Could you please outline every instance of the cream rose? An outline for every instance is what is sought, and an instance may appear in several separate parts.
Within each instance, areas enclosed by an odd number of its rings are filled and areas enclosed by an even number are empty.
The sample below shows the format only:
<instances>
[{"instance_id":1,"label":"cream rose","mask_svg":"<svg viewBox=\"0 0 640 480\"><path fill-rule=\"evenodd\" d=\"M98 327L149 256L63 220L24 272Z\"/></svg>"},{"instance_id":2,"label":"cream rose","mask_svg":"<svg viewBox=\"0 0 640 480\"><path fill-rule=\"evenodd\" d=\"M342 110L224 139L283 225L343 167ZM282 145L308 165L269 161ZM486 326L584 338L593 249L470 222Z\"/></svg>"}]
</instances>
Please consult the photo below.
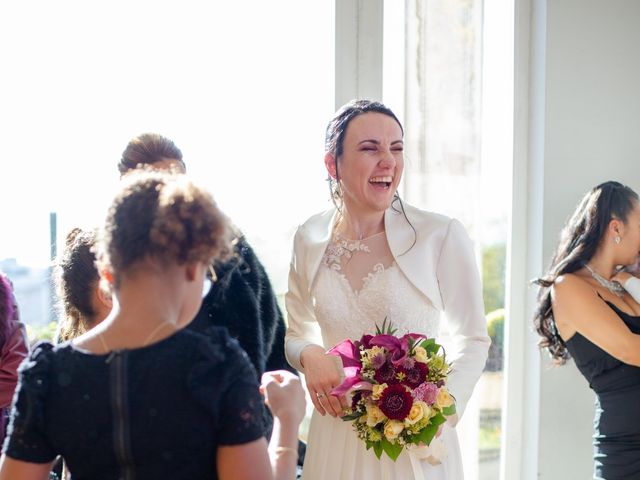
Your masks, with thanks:
<instances>
[{"instance_id":1,"label":"cream rose","mask_svg":"<svg viewBox=\"0 0 640 480\"><path fill-rule=\"evenodd\" d=\"M426 417L429 417L431 413L431 409L425 402L419 401L414 401L413 405L408 415L404 420L405 425L409 426L414 424Z\"/></svg>"},{"instance_id":2,"label":"cream rose","mask_svg":"<svg viewBox=\"0 0 640 480\"><path fill-rule=\"evenodd\" d=\"M441 408L445 408L451 406L454 402L453 397L449 393L446 387L443 386L439 391L436 398L436 404Z\"/></svg>"},{"instance_id":3,"label":"cream rose","mask_svg":"<svg viewBox=\"0 0 640 480\"><path fill-rule=\"evenodd\" d=\"M428 356L426 351L423 347L419 346L415 346L417 347L414 347L414 356L413 358L417 361L423 363L427 363L428 361Z\"/></svg>"},{"instance_id":4,"label":"cream rose","mask_svg":"<svg viewBox=\"0 0 640 480\"><path fill-rule=\"evenodd\" d=\"M384 391L387 387L387 383L382 383L384 384L377 384L373 385L372 392L372 397L374 400L378 400Z\"/></svg>"},{"instance_id":5,"label":"cream rose","mask_svg":"<svg viewBox=\"0 0 640 480\"><path fill-rule=\"evenodd\" d=\"M395 420L390 420L386 422L384 429L384 433L385 437L389 440L395 440L400 434L404 430L404 426L402 422Z\"/></svg>"},{"instance_id":6,"label":"cream rose","mask_svg":"<svg viewBox=\"0 0 640 480\"><path fill-rule=\"evenodd\" d=\"M381 422L387 418L382 411L376 405L366 404L367 418L367 422L366 422L368 426L373 427Z\"/></svg>"}]
</instances>

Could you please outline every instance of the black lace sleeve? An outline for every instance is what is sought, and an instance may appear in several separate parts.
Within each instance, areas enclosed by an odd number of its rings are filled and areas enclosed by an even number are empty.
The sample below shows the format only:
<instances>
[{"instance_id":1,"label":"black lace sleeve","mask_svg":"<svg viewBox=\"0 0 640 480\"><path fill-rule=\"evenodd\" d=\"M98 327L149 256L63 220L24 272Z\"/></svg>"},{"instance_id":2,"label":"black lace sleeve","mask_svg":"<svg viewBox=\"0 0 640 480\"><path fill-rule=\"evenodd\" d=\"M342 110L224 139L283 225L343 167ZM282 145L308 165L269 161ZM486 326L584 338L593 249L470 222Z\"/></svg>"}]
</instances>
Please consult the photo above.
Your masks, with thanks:
<instances>
[{"instance_id":1,"label":"black lace sleeve","mask_svg":"<svg viewBox=\"0 0 640 480\"><path fill-rule=\"evenodd\" d=\"M231 367L228 373L226 387L221 399L220 408L220 420L218 426L220 445L237 445L256 440L264 435L264 400L260 393L255 371L246 354L234 339L229 338L227 360Z\"/></svg>"},{"instance_id":2,"label":"black lace sleeve","mask_svg":"<svg viewBox=\"0 0 640 480\"><path fill-rule=\"evenodd\" d=\"M37 345L27 359L23 362L18 370L19 377L6 439L3 448L3 453L12 458L30 463L45 463L53 461L56 457L56 453L48 442L45 430L45 405L51 374L51 360L53 345L44 342Z\"/></svg>"},{"instance_id":3,"label":"black lace sleeve","mask_svg":"<svg viewBox=\"0 0 640 480\"><path fill-rule=\"evenodd\" d=\"M218 445L237 445L251 442L264 436L263 416L265 407L254 368L247 355L240 347L237 341L229 336L225 329L216 328L210 331L207 338L210 343L200 362L193 369L189 381L191 389L199 403L212 412Z\"/></svg>"}]
</instances>

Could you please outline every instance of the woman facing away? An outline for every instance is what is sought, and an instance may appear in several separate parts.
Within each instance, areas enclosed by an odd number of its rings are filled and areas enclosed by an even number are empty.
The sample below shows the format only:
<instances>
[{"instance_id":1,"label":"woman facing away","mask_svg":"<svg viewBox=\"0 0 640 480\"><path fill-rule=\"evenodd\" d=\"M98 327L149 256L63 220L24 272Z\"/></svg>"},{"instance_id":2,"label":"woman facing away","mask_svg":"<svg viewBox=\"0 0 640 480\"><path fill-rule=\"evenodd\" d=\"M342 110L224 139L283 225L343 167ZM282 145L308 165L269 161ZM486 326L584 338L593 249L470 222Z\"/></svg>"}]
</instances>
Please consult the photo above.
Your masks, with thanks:
<instances>
[{"instance_id":1,"label":"woman facing away","mask_svg":"<svg viewBox=\"0 0 640 480\"><path fill-rule=\"evenodd\" d=\"M349 399L331 396L330 391L341 383L341 374L334 358L326 355L326 350L346 338L356 340L366 333L373 333L386 317L398 330L398 334L413 332L435 337L439 330L441 312L445 313L447 325L455 347L447 356L454 364L447 386L457 401L457 411L460 416L485 365L489 345L479 277L470 240L460 222L441 215L419 210L403 203L396 192L403 170L403 128L393 112L378 102L357 99L343 106L329 123L326 134L325 163L330 178L336 209L311 217L296 232L286 302L289 322L285 350L290 363L305 374L308 389L315 407L311 422L303 474L304 479L348 478L353 479L402 479L457 480L464 477L454 422L444 424L440 435L449 454L441 463L419 458L405 450L395 462L384 456L379 460L356 436L351 424L335 417L341 415Z\"/></svg>"},{"instance_id":2,"label":"woman facing away","mask_svg":"<svg viewBox=\"0 0 640 480\"><path fill-rule=\"evenodd\" d=\"M97 240L97 232L93 230L83 230L79 228L73 228L67 235L63 253L56 261L55 272L57 292L61 309L58 337L59 341L67 341L79 336L94 327L107 317L113 307L110 293L100 287L100 277L95 264L96 259L94 250Z\"/></svg>"},{"instance_id":3,"label":"woman facing away","mask_svg":"<svg viewBox=\"0 0 640 480\"><path fill-rule=\"evenodd\" d=\"M640 304L614 279L619 267L636 263L640 252L640 206L637 193L618 182L609 181L595 187L585 195L563 229L558 247L547 273L536 281L540 286L538 304L534 319L535 326L541 337L540 345L548 350L554 360L561 365L572 356L578 368L596 394L596 406L594 448L594 478L607 480L640 478Z\"/></svg>"},{"instance_id":4,"label":"woman facing away","mask_svg":"<svg viewBox=\"0 0 640 480\"><path fill-rule=\"evenodd\" d=\"M139 172L123 180L121 189L109 209L97 257L101 276L111 287L113 308L106 319L82 335L60 345L40 344L22 365L8 433L0 463L0 480L45 480L56 456L61 454L74 480L131 479L217 479L294 478L297 454L297 428L304 414L304 397L297 377L285 371L265 376L263 389L274 416L274 432L269 446L273 471L263 433L262 400L253 366L235 341L221 328L204 335L185 329L200 307L209 263L229 252L226 219L216 207L209 194L182 175L169 175L156 172Z\"/></svg>"},{"instance_id":5,"label":"woman facing away","mask_svg":"<svg viewBox=\"0 0 640 480\"><path fill-rule=\"evenodd\" d=\"M18 367L27 355L29 350L28 341L24 325L19 320L18 308L13 291L13 287L8 277L0 271L0 440L4 439L9 409L14 393L18 379Z\"/></svg>"}]
</instances>

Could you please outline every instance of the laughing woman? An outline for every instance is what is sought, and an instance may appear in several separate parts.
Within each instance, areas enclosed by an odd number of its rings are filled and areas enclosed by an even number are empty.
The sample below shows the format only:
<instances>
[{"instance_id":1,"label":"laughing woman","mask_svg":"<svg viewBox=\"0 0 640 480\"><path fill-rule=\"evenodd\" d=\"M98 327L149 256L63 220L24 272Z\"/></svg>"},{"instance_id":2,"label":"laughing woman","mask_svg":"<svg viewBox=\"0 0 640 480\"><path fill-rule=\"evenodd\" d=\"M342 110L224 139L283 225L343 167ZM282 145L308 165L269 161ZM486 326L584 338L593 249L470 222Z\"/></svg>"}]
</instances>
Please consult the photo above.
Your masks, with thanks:
<instances>
[{"instance_id":1,"label":"laughing woman","mask_svg":"<svg viewBox=\"0 0 640 480\"><path fill-rule=\"evenodd\" d=\"M342 106L328 125L324 160L330 178L335 209L312 217L298 229L295 238L286 304L289 322L285 350L290 363L304 373L315 409L311 423L303 475L304 479L347 478L356 480L399 479L459 480L464 476L454 421L444 426L441 436L449 455L440 463L418 458L406 451L394 462L385 457L380 460L356 436L350 424L338 418L347 402L346 398L333 397L329 392L341 382L339 368L324 351L346 338L357 339L375 329L387 317L401 333L414 332L433 337L439 333L440 312L444 313L455 348L447 352L454 365L447 385L457 401L457 409L460 416L484 367L490 342L487 332L479 277L471 243L463 226L456 220L405 205L396 194L403 170L403 128L393 112L380 103L361 100Z\"/></svg>"}]
</instances>

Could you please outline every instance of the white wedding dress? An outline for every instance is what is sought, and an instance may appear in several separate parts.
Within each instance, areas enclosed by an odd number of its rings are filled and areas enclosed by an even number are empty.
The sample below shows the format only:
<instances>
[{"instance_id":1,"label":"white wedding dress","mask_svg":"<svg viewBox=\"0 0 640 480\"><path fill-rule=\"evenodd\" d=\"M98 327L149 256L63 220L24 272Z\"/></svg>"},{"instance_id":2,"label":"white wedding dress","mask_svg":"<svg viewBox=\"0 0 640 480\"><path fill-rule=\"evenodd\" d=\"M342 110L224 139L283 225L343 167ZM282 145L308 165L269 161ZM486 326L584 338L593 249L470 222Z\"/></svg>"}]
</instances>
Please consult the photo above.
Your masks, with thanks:
<instances>
[{"instance_id":1,"label":"white wedding dress","mask_svg":"<svg viewBox=\"0 0 640 480\"><path fill-rule=\"evenodd\" d=\"M337 237L328 246L316 278L312 293L315 316L320 327L324 347L328 349L347 338L357 340L364 334L375 334L376 325L381 325L385 317L397 330L396 335L412 332L425 334L430 337L437 336L439 329L439 313L424 295L411 284L394 261L383 232L358 242ZM307 480L463 480L462 462L455 429L445 424L440 438L448 453L440 465L433 465L404 450L394 463L385 453L379 461L372 450L367 451L363 442L357 438L351 423L327 415L323 417L314 410L310 426L302 479ZM336 365L341 365L336 357Z\"/></svg>"}]
</instances>

